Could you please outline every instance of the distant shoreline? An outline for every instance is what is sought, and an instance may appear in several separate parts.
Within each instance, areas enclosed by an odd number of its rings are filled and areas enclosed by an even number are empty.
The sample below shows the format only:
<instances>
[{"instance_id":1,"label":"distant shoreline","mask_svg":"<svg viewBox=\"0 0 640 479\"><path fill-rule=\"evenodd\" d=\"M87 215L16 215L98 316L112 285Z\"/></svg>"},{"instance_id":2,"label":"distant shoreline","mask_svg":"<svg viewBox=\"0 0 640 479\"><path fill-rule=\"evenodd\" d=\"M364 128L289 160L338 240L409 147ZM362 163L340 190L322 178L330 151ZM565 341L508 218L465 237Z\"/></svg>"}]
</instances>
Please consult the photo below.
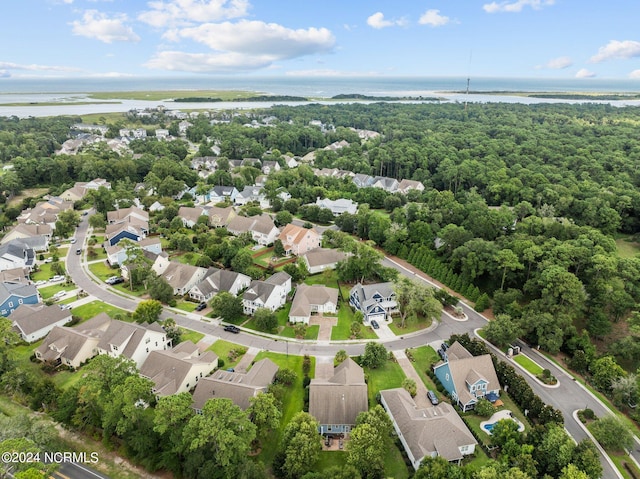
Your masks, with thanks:
<instances>
[{"instance_id":1,"label":"distant shoreline","mask_svg":"<svg viewBox=\"0 0 640 479\"><path fill-rule=\"evenodd\" d=\"M473 95L493 95L498 96L502 95L509 96L518 96L532 98L552 99L575 100L640 100L640 93L624 92L617 93L607 92L534 92L501 90L497 91L473 91L469 90L468 94ZM458 91L444 92L445 93L466 94L467 92L459 89Z\"/></svg>"}]
</instances>

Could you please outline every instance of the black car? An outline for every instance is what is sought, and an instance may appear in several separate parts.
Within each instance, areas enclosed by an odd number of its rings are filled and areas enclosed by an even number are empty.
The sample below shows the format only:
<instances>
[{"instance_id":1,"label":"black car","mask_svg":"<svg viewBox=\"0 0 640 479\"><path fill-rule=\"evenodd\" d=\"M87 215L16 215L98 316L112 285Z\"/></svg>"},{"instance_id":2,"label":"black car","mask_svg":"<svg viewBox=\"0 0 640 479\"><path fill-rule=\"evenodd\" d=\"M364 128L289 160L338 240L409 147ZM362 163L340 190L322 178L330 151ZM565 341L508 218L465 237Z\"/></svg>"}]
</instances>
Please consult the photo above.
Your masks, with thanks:
<instances>
[{"instance_id":1,"label":"black car","mask_svg":"<svg viewBox=\"0 0 640 479\"><path fill-rule=\"evenodd\" d=\"M434 391L430 390L427 392L427 396L430 401L432 404L433 405L437 405L439 402L436 395Z\"/></svg>"},{"instance_id":2,"label":"black car","mask_svg":"<svg viewBox=\"0 0 640 479\"><path fill-rule=\"evenodd\" d=\"M110 284L115 285L120 284L125 282L124 278L120 277L118 277Z\"/></svg>"},{"instance_id":3,"label":"black car","mask_svg":"<svg viewBox=\"0 0 640 479\"><path fill-rule=\"evenodd\" d=\"M441 349L444 351L446 351L449 347L448 343L447 342L443 342L441 345Z\"/></svg>"},{"instance_id":4,"label":"black car","mask_svg":"<svg viewBox=\"0 0 640 479\"><path fill-rule=\"evenodd\" d=\"M444 349L438 349L437 352L438 354L441 358L443 361L445 358L445 354L443 350Z\"/></svg>"},{"instance_id":5,"label":"black car","mask_svg":"<svg viewBox=\"0 0 640 479\"><path fill-rule=\"evenodd\" d=\"M196 306L195 311L200 311L204 310L207 306L207 303L205 302L201 302Z\"/></svg>"},{"instance_id":6,"label":"black car","mask_svg":"<svg viewBox=\"0 0 640 479\"><path fill-rule=\"evenodd\" d=\"M371 325L373 329L379 329L379 325L377 321L375 320L371 320Z\"/></svg>"},{"instance_id":7,"label":"black car","mask_svg":"<svg viewBox=\"0 0 640 479\"><path fill-rule=\"evenodd\" d=\"M230 332L236 334L240 333L240 329L236 326L232 325L228 325L224 327L224 331Z\"/></svg>"}]
</instances>

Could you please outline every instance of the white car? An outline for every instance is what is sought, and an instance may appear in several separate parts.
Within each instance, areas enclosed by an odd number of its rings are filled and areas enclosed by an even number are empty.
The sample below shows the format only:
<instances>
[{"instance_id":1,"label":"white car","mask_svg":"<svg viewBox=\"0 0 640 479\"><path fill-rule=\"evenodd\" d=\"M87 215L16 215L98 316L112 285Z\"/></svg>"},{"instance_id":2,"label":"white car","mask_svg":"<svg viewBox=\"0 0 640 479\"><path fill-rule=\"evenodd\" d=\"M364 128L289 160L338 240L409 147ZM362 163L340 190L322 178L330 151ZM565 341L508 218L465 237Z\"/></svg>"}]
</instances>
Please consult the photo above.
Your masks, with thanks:
<instances>
[{"instance_id":1,"label":"white car","mask_svg":"<svg viewBox=\"0 0 640 479\"><path fill-rule=\"evenodd\" d=\"M65 296L68 293L65 291L60 291L56 293L51 297L55 300L57 300Z\"/></svg>"},{"instance_id":2,"label":"white car","mask_svg":"<svg viewBox=\"0 0 640 479\"><path fill-rule=\"evenodd\" d=\"M47 283L47 281L43 280L39 280L34 283L35 286L39 286L43 285Z\"/></svg>"},{"instance_id":3,"label":"white car","mask_svg":"<svg viewBox=\"0 0 640 479\"><path fill-rule=\"evenodd\" d=\"M70 242L71 244L75 244L77 240L74 236L73 238L70 239Z\"/></svg>"},{"instance_id":4,"label":"white car","mask_svg":"<svg viewBox=\"0 0 640 479\"><path fill-rule=\"evenodd\" d=\"M66 278L65 277L64 275L56 275L49 279L50 282L55 282L62 281Z\"/></svg>"},{"instance_id":5,"label":"white car","mask_svg":"<svg viewBox=\"0 0 640 479\"><path fill-rule=\"evenodd\" d=\"M49 257L43 260L45 261L42 262L46 263L50 263L54 260L53 259L52 257Z\"/></svg>"}]
</instances>

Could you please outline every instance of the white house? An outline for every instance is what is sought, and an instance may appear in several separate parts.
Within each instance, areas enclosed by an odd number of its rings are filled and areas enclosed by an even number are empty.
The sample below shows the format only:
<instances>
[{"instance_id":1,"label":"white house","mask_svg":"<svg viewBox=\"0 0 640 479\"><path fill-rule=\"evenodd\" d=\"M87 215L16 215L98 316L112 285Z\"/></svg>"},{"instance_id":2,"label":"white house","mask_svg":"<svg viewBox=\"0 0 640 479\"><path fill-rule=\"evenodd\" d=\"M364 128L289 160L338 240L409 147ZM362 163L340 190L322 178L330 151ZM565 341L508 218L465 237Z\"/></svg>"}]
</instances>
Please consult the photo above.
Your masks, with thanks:
<instances>
[{"instance_id":1,"label":"white house","mask_svg":"<svg viewBox=\"0 0 640 479\"><path fill-rule=\"evenodd\" d=\"M223 270L211 267L207 271L203 279L194 286L188 293L191 298L201 302L209 301L214 296L220 292L225 291L237 296L240 291L248 287L251 282L251 278L244 274L238 273L233 271Z\"/></svg>"},{"instance_id":2,"label":"white house","mask_svg":"<svg viewBox=\"0 0 640 479\"><path fill-rule=\"evenodd\" d=\"M22 304L14 311L8 317L13 323L14 330L16 330L24 341L29 343L34 342L44 337L56 326L63 326L72 320L71 310L67 309L63 310L57 305L46 306L41 304L32 305Z\"/></svg>"},{"instance_id":3,"label":"white house","mask_svg":"<svg viewBox=\"0 0 640 479\"><path fill-rule=\"evenodd\" d=\"M230 233L237 236L247 232L251 233L252 239L257 243L264 246L271 244L278 238L279 231L270 216L266 214L252 217L236 216L228 222L227 228Z\"/></svg>"},{"instance_id":4,"label":"white house","mask_svg":"<svg viewBox=\"0 0 640 479\"><path fill-rule=\"evenodd\" d=\"M331 288L321 285L312 285L300 284L296 290L289 315L289 322L294 323L302 323L309 324L310 317L315 314L335 314L337 310L339 291L335 288Z\"/></svg>"},{"instance_id":5,"label":"white house","mask_svg":"<svg viewBox=\"0 0 640 479\"><path fill-rule=\"evenodd\" d=\"M323 209L329 209L334 216L339 216L345 213L356 214L358 208L358 204L349 199L340 198L340 199L334 201L327 198L322 199L318 197L316 201L317 206Z\"/></svg>"},{"instance_id":6,"label":"white house","mask_svg":"<svg viewBox=\"0 0 640 479\"><path fill-rule=\"evenodd\" d=\"M253 315L258 308L266 308L273 311L285 305L287 294L291 291L291 276L284 272L280 272L273 275L265 281L253 281L243 295L243 310L245 314Z\"/></svg>"},{"instance_id":7,"label":"white house","mask_svg":"<svg viewBox=\"0 0 640 479\"><path fill-rule=\"evenodd\" d=\"M347 254L341 251L334 249L316 248L303 254L302 257L310 274L316 274L326 270L335 269L338 262L345 260L347 258Z\"/></svg>"}]
</instances>

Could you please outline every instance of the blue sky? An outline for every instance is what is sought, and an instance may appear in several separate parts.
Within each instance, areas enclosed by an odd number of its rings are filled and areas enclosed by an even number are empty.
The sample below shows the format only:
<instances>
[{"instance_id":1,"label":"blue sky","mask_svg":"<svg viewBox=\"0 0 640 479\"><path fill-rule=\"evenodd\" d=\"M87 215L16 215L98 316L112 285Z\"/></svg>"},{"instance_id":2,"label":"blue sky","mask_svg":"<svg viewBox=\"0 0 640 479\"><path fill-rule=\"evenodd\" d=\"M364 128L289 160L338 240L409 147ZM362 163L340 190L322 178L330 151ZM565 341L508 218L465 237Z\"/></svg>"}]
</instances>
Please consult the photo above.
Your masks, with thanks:
<instances>
[{"instance_id":1,"label":"blue sky","mask_svg":"<svg viewBox=\"0 0 640 479\"><path fill-rule=\"evenodd\" d=\"M627 0L409 0L13 0L3 5L1 28L0 77L92 77L163 76L193 74L281 76L452 76L640 79L640 2Z\"/></svg>"}]
</instances>

